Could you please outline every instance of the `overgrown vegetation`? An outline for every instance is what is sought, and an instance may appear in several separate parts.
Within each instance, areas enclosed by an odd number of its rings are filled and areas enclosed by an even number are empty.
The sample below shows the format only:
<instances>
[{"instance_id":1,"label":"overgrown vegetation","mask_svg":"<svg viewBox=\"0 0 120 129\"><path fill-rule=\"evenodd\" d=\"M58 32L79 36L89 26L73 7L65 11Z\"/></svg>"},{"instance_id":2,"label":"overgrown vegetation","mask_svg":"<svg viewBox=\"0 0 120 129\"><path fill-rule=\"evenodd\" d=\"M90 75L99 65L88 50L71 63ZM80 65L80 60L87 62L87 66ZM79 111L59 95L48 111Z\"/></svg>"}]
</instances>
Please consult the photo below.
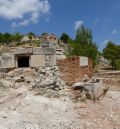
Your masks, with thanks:
<instances>
[{"instance_id":1,"label":"overgrown vegetation","mask_svg":"<svg viewBox=\"0 0 120 129\"><path fill-rule=\"evenodd\" d=\"M103 56L110 61L111 65L113 69L120 70L120 45L117 45L111 41L110 40L107 44L106 48L104 48L103 52Z\"/></svg>"}]
</instances>

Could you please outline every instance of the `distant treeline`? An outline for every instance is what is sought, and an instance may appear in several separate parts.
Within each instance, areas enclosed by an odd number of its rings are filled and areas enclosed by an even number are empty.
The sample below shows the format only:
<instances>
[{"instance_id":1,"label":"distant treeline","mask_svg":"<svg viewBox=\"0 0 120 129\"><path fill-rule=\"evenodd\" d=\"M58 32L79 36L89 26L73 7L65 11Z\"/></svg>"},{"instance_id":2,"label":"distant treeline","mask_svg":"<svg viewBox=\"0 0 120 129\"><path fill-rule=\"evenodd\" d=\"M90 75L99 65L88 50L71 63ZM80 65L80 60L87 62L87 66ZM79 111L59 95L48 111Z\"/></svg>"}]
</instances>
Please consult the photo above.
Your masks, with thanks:
<instances>
[{"instance_id":1,"label":"distant treeline","mask_svg":"<svg viewBox=\"0 0 120 129\"><path fill-rule=\"evenodd\" d=\"M15 42L19 42L21 40L22 36L19 32L18 32L14 34L6 33L0 33L0 43L6 43Z\"/></svg>"}]
</instances>

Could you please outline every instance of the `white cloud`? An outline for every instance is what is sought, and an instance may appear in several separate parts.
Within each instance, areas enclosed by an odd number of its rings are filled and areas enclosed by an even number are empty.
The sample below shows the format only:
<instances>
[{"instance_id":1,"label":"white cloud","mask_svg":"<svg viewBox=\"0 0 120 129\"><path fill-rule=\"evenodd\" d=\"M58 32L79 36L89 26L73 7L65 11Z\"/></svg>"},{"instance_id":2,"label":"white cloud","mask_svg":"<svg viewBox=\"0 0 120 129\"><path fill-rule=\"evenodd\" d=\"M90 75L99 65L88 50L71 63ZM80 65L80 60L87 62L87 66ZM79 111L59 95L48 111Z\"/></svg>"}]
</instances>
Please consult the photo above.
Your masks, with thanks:
<instances>
[{"instance_id":1,"label":"white cloud","mask_svg":"<svg viewBox=\"0 0 120 129\"><path fill-rule=\"evenodd\" d=\"M80 21L75 22L75 26L74 29L76 30L81 27L84 23L84 22L80 20Z\"/></svg>"},{"instance_id":2,"label":"white cloud","mask_svg":"<svg viewBox=\"0 0 120 129\"><path fill-rule=\"evenodd\" d=\"M101 51L105 48L107 44L110 40L105 40L100 44L99 49Z\"/></svg>"},{"instance_id":3,"label":"white cloud","mask_svg":"<svg viewBox=\"0 0 120 129\"><path fill-rule=\"evenodd\" d=\"M104 46L106 46L109 41L110 40L106 40L104 41L103 41L101 45Z\"/></svg>"},{"instance_id":4,"label":"white cloud","mask_svg":"<svg viewBox=\"0 0 120 129\"><path fill-rule=\"evenodd\" d=\"M23 26L28 24L28 21L34 23L35 23L39 20L38 19L40 16L48 13L50 9L50 6L48 0L0 0L0 17L10 20L12 20L19 19L23 21L19 23L18 24L22 26L23 24ZM28 19L26 21L25 18L26 14ZM12 23L12 26L15 26L13 25L18 23Z\"/></svg>"},{"instance_id":5,"label":"white cloud","mask_svg":"<svg viewBox=\"0 0 120 129\"><path fill-rule=\"evenodd\" d=\"M24 26L26 26L30 23L29 20L24 20L18 23L13 22L11 26L13 28Z\"/></svg>"},{"instance_id":6,"label":"white cloud","mask_svg":"<svg viewBox=\"0 0 120 129\"><path fill-rule=\"evenodd\" d=\"M118 34L118 31L115 29L113 29L112 34Z\"/></svg>"}]
</instances>

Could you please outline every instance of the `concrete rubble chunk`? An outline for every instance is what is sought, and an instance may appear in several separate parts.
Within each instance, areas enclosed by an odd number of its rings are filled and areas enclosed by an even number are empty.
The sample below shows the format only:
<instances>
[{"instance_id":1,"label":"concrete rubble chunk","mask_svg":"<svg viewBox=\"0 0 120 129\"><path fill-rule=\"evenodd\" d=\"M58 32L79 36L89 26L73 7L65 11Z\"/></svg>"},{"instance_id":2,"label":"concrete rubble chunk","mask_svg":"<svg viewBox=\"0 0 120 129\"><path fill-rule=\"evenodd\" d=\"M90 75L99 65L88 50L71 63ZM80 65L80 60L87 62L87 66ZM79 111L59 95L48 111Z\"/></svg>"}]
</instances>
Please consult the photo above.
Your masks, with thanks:
<instances>
[{"instance_id":1,"label":"concrete rubble chunk","mask_svg":"<svg viewBox=\"0 0 120 129\"><path fill-rule=\"evenodd\" d=\"M96 82L82 83L83 82L74 83L72 86L74 90L80 90L80 92L85 92L85 95L87 99L92 99L93 100L98 99L103 95L104 95L109 88L108 86L104 85L103 81L101 80L98 81L98 79Z\"/></svg>"}]
</instances>

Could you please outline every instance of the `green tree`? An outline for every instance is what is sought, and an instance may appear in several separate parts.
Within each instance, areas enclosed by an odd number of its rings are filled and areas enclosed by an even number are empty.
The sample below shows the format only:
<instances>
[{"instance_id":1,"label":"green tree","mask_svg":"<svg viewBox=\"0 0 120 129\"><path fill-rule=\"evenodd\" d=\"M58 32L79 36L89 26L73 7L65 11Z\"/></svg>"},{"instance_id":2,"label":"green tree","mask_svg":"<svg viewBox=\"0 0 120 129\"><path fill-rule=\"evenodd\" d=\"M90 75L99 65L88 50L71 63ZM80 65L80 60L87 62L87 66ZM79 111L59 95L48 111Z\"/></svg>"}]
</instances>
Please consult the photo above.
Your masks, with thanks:
<instances>
[{"instance_id":1,"label":"green tree","mask_svg":"<svg viewBox=\"0 0 120 129\"><path fill-rule=\"evenodd\" d=\"M73 55L82 56L86 56L92 59L93 61L93 66L95 66L97 62L98 49L96 43L93 42L93 39L91 30L90 30L83 26L81 26L76 32L76 37L73 43L71 43L72 50L71 54Z\"/></svg>"},{"instance_id":2,"label":"green tree","mask_svg":"<svg viewBox=\"0 0 120 129\"><path fill-rule=\"evenodd\" d=\"M34 36L36 35L32 32L29 32L28 35L31 40L33 36Z\"/></svg>"},{"instance_id":3,"label":"green tree","mask_svg":"<svg viewBox=\"0 0 120 129\"><path fill-rule=\"evenodd\" d=\"M4 36L4 42L8 43L12 41L12 37L10 33L5 33Z\"/></svg>"},{"instance_id":4,"label":"green tree","mask_svg":"<svg viewBox=\"0 0 120 129\"><path fill-rule=\"evenodd\" d=\"M22 35L18 32L16 32L14 36L15 36L15 41L20 41L22 37Z\"/></svg>"},{"instance_id":5,"label":"green tree","mask_svg":"<svg viewBox=\"0 0 120 129\"><path fill-rule=\"evenodd\" d=\"M71 39L69 35L65 33L62 33L61 37L60 35L60 41L61 39L64 43L68 43L70 39Z\"/></svg>"},{"instance_id":6,"label":"green tree","mask_svg":"<svg viewBox=\"0 0 120 129\"><path fill-rule=\"evenodd\" d=\"M0 43L3 43L4 41L4 36L1 32L0 34Z\"/></svg>"},{"instance_id":7,"label":"green tree","mask_svg":"<svg viewBox=\"0 0 120 129\"><path fill-rule=\"evenodd\" d=\"M46 32L44 32L40 35L43 36L50 35Z\"/></svg>"},{"instance_id":8,"label":"green tree","mask_svg":"<svg viewBox=\"0 0 120 129\"><path fill-rule=\"evenodd\" d=\"M120 46L115 44L111 41L109 41L106 46L103 50L103 54L106 59L110 60L112 68L114 69L118 69L119 65L118 67L120 60L119 62L120 58Z\"/></svg>"}]
</instances>

